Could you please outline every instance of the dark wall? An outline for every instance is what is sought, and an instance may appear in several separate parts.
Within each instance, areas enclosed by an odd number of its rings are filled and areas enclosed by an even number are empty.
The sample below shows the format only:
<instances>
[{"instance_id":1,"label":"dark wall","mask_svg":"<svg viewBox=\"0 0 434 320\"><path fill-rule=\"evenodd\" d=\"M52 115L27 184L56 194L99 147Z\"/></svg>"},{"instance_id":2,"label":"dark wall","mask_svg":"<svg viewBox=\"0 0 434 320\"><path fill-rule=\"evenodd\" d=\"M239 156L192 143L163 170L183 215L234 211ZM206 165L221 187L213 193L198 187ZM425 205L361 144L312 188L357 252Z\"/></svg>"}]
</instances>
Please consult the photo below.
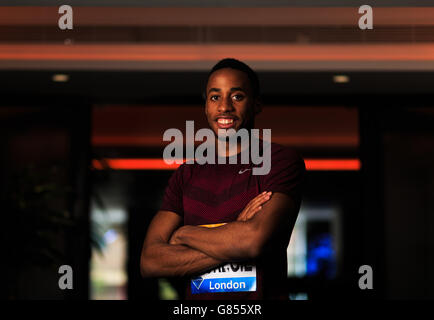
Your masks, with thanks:
<instances>
[{"instance_id":1,"label":"dark wall","mask_svg":"<svg viewBox=\"0 0 434 320\"><path fill-rule=\"evenodd\" d=\"M386 266L387 274L386 278L387 290L387 296L391 298L434 298L434 276L432 272L434 268L434 129L434 115L415 114L409 110L404 110L393 128L387 128L382 136L382 143L384 150L384 170L385 230Z\"/></svg>"},{"instance_id":2,"label":"dark wall","mask_svg":"<svg viewBox=\"0 0 434 320\"><path fill-rule=\"evenodd\" d=\"M371 264L374 272L374 289L380 297L395 299L434 298L434 278L431 272L434 267L434 187L433 183L434 179L434 108L384 107L362 111L362 159L364 167L363 205L364 219L362 230L364 237L364 249L362 254L367 264Z\"/></svg>"},{"instance_id":3,"label":"dark wall","mask_svg":"<svg viewBox=\"0 0 434 320\"><path fill-rule=\"evenodd\" d=\"M87 298L88 286L89 231L88 220L88 181L90 117L90 107L84 104L72 104L60 103L54 106L28 105L22 106L0 107L0 152L1 169L0 190L2 206L2 225L3 229L1 245L6 258L1 263L6 285L1 287L1 295L8 299L46 299ZM60 290L58 284L59 277L58 268L62 265L70 265L73 270L73 290Z\"/></svg>"}]
</instances>

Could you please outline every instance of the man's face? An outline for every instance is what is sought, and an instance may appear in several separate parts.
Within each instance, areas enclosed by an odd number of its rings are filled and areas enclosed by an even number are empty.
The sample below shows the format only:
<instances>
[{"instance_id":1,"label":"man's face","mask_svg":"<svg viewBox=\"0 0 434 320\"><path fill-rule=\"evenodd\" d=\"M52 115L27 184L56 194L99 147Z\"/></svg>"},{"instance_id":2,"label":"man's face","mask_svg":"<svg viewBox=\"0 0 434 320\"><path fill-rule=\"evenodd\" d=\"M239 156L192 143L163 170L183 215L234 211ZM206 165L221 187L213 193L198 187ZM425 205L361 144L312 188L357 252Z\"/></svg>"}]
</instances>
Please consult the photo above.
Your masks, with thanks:
<instances>
[{"instance_id":1,"label":"man's face","mask_svg":"<svg viewBox=\"0 0 434 320\"><path fill-rule=\"evenodd\" d=\"M260 112L260 108L258 100L254 98L252 90L248 76L243 72L235 69L225 68L213 72L209 78L206 90L206 102L205 111L209 125L217 136L218 129L234 129L237 131L242 128L250 129L253 128L255 115Z\"/></svg>"}]
</instances>

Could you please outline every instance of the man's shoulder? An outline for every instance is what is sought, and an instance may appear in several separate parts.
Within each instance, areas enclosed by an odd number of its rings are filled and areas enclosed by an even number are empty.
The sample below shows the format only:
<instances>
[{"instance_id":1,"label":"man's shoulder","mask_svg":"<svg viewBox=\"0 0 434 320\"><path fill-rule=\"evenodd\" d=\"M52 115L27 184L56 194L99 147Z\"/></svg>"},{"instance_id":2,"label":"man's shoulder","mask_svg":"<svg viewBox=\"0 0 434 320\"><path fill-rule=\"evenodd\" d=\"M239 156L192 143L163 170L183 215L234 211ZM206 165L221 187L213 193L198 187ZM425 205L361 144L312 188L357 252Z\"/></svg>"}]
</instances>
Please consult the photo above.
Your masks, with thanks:
<instances>
[{"instance_id":1,"label":"man's shoulder","mask_svg":"<svg viewBox=\"0 0 434 320\"><path fill-rule=\"evenodd\" d=\"M202 165L195 163L197 162L192 163L188 163L184 162L175 170L174 175L180 178L181 178L184 183L188 183L193 176L195 176L195 174L194 174Z\"/></svg>"},{"instance_id":2,"label":"man's shoulder","mask_svg":"<svg viewBox=\"0 0 434 320\"><path fill-rule=\"evenodd\" d=\"M175 170L172 176L177 178L178 179L182 180L180 181L185 181L191 174L191 167L192 166L188 165L184 162Z\"/></svg>"},{"instance_id":3,"label":"man's shoulder","mask_svg":"<svg viewBox=\"0 0 434 320\"><path fill-rule=\"evenodd\" d=\"M195 164L188 164L185 162L183 162L175 171L175 173L182 175L188 174L191 171L192 167Z\"/></svg>"}]
</instances>

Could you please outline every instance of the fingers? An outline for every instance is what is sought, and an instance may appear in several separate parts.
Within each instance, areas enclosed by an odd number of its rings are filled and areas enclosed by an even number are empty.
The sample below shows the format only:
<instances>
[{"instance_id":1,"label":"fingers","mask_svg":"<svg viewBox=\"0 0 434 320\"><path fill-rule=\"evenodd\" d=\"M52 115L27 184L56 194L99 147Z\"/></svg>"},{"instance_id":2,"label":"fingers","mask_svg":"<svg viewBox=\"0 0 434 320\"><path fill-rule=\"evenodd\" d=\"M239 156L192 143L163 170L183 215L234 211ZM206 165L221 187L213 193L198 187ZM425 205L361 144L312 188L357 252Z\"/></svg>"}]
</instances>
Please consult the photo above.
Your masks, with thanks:
<instances>
[{"instance_id":1,"label":"fingers","mask_svg":"<svg viewBox=\"0 0 434 320\"><path fill-rule=\"evenodd\" d=\"M259 206L247 212L246 211L245 220L248 220L252 218L256 213L262 209L262 206Z\"/></svg>"},{"instance_id":2,"label":"fingers","mask_svg":"<svg viewBox=\"0 0 434 320\"><path fill-rule=\"evenodd\" d=\"M172 235L169 240L169 244L174 245L178 244L177 243L176 234L176 230Z\"/></svg>"},{"instance_id":3,"label":"fingers","mask_svg":"<svg viewBox=\"0 0 434 320\"><path fill-rule=\"evenodd\" d=\"M251 200L244 209L238 217L237 220L245 221L249 219L255 215L258 211L262 209L262 204L269 200L271 197L272 192L268 192L264 191L264 192L260 194Z\"/></svg>"},{"instance_id":4,"label":"fingers","mask_svg":"<svg viewBox=\"0 0 434 320\"><path fill-rule=\"evenodd\" d=\"M257 207L269 200L271 196L272 192L264 192L262 193L249 202L248 206L252 209Z\"/></svg>"}]
</instances>

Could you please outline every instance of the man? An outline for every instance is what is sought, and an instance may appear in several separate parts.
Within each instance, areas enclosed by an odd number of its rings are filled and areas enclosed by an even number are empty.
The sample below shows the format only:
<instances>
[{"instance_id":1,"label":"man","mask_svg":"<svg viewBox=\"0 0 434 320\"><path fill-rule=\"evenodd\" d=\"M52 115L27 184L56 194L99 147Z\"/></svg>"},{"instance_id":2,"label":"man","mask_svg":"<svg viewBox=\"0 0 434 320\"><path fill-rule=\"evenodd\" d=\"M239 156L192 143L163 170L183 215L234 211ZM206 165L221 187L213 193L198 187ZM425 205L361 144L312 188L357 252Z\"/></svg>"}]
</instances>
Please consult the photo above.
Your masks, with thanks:
<instances>
[{"instance_id":1,"label":"man","mask_svg":"<svg viewBox=\"0 0 434 320\"><path fill-rule=\"evenodd\" d=\"M301 202L301 188L305 171L304 161L291 149L271 143L271 171L265 175L252 175L252 163L242 164L240 160L241 144L237 145L235 154L226 149L225 157L238 157L237 164L193 164L183 164L174 172L166 188L162 206L151 222L144 242L141 259L141 272L144 277L160 277L181 276L189 278L186 290L186 299L287 299L286 280L287 271L286 250ZM224 59L217 63L209 73L205 95L206 99L205 112L209 125L218 140L218 129L253 129L255 116L261 111L258 79L254 71L244 63L234 59Z\"/></svg>"}]
</instances>

